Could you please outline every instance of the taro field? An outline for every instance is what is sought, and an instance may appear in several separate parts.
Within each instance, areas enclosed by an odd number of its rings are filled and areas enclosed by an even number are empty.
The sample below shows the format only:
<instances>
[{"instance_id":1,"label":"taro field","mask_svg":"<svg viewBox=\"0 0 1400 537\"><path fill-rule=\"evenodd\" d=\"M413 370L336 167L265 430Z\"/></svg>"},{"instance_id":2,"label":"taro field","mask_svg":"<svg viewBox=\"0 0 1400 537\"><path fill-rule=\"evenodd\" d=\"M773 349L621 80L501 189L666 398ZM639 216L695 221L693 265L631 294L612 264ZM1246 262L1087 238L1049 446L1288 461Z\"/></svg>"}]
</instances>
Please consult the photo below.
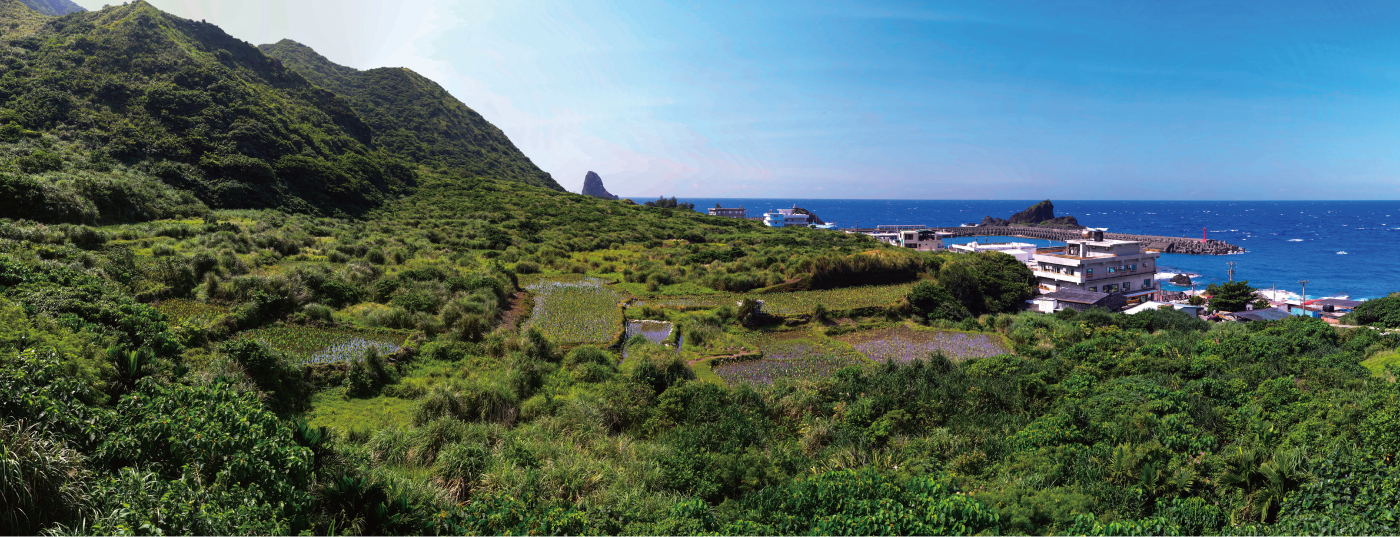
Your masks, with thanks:
<instances>
[{"instance_id":1,"label":"taro field","mask_svg":"<svg viewBox=\"0 0 1400 537\"><path fill-rule=\"evenodd\" d=\"M535 306L527 327L539 329L552 340L559 343L609 343L622 325L622 315L617 306L627 297L623 294L603 286L602 280L587 278L542 280L527 287L535 296Z\"/></svg>"},{"instance_id":2,"label":"taro field","mask_svg":"<svg viewBox=\"0 0 1400 537\"><path fill-rule=\"evenodd\" d=\"M771 337L761 339L759 345L763 353L762 359L757 359L716 364L710 369L732 387L745 383L753 385L768 385L781 378L806 379L825 378L846 367L867 364L861 357L835 342L818 342L810 339Z\"/></svg>"},{"instance_id":3,"label":"taro field","mask_svg":"<svg viewBox=\"0 0 1400 537\"><path fill-rule=\"evenodd\" d=\"M663 344L669 337L673 329L673 323L662 321L641 320L627 321L625 337L628 340L637 335L642 335L649 341L656 344Z\"/></svg>"},{"instance_id":4,"label":"taro field","mask_svg":"<svg viewBox=\"0 0 1400 537\"><path fill-rule=\"evenodd\" d=\"M804 314L811 313L817 303L825 305L828 310L845 310L889 305L906 296L912 288L912 283L898 285L856 287L837 289L768 294L758 297L765 301L765 311L772 314L783 315Z\"/></svg>"},{"instance_id":5,"label":"taro field","mask_svg":"<svg viewBox=\"0 0 1400 537\"><path fill-rule=\"evenodd\" d=\"M676 307L698 307L711 308L726 305L735 305L747 296L764 301L764 312L777 315L810 314L818 303L824 304L828 310L845 310L889 305L906 296L912 288L912 283L898 285L856 287L839 289L763 294L734 294L682 297L661 297L635 301L634 306L654 305Z\"/></svg>"},{"instance_id":6,"label":"taro field","mask_svg":"<svg viewBox=\"0 0 1400 537\"><path fill-rule=\"evenodd\" d=\"M950 359L957 360L993 356L1010 352L999 336L983 334L945 331L922 330L902 325L895 327L848 334L837 339L847 343L871 360L879 362L895 361L908 363L916 359L926 359L934 352L941 352Z\"/></svg>"},{"instance_id":7,"label":"taro field","mask_svg":"<svg viewBox=\"0 0 1400 537\"><path fill-rule=\"evenodd\" d=\"M169 317L172 324L179 324L186 323L199 326L207 326L212 324L221 317L229 313L228 308L187 300L176 299L162 301L156 304L156 309Z\"/></svg>"},{"instance_id":8,"label":"taro field","mask_svg":"<svg viewBox=\"0 0 1400 537\"><path fill-rule=\"evenodd\" d=\"M263 342L277 350L303 359L307 363L326 363L350 361L363 356L366 349L373 348L380 354L388 354L398 351L407 338L407 332L346 328L327 328L296 325L275 325L239 333L237 339L251 339Z\"/></svg>"}]
</instances>

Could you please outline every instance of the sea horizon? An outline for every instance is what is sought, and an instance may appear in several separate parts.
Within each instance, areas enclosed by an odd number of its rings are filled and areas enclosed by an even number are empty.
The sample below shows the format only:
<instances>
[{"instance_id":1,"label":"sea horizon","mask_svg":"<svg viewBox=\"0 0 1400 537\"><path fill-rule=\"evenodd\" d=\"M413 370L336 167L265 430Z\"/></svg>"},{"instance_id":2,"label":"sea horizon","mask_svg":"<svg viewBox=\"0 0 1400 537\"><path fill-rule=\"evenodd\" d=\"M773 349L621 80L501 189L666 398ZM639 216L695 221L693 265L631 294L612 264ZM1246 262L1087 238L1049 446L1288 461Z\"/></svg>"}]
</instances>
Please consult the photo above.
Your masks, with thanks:
<instances>
[{"instance_id":1,"label":"sea horizon","mask_svg":"<svg viewBox=\"0 0 1400 537\"><path fill-rule=\"evenodd\" d=\"M1291 295L1302 295L1300 280L1307 280L1307 298L1342 297L1365 299L1384 297L1400 287L1400 272L1389 269L1400 265L1400 249L1393 246L1400 238L1400 200L1213 201L1089 200L1051 200L1057 216L1074 216L1081 224L1114 232L1198 238L1204 236L1245 247L1246 253L1225 256L1162 254L1161 272L1191 274L1198 287L1229 281L1229 262L1235 263L1236 279L1249 281L1255 288L1276 288ZM883 224L952 227L981 221L984 216L1006 218L1042 200L967 200L807 198L717 198L677 197L678 201L693 203L699 213L718 203L727 206L743 205L755 217L764 211L796 205L815 212L824 222L835 222L837 229L849 229L858 222L863 229ZM1348 270L1340 271L1327 267L1345 260ZM1165 289L1186 289L1163 284Z\"/></svg>"}]
</instances>

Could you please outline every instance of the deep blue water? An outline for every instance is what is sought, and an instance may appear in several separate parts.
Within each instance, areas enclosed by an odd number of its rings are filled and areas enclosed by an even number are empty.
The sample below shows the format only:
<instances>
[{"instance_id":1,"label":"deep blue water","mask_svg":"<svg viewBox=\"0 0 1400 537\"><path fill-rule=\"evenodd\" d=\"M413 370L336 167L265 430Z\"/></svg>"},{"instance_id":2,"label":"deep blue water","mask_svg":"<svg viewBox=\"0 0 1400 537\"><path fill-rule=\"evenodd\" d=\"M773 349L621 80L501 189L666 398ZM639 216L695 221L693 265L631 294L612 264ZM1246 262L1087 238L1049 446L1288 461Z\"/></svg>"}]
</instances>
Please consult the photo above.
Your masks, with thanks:
<instances>
[{"instance_id":1,"label":"deep blue water","mask_svg":"<svg viewBox=\"0 0 1400 537\"><path fill-rule=\"evenodd\" d=\"M1193 279L1202 284L1227 281L1227 262L1237 262L1236 279L1247 280L1255 287L1269 288L1275 284L1280 291L1302 292L1298 280L1308 280L1307 297L1348 296L1356 299L1380 297L1400 290L1400 201L1055 201L1056 216L1074 215L1082 225L1108 228L1110 232L1200 237L1204 226L1211 237L1247 248L1245 254L1222 256L1162 255L1160 266L1201 276ZM695 203L700 212L721 202L725 207L743 205L753 217L772 209L796 206L807 208L838 227L872 227L877 224L918 224L930 226L950 226L979 221L986 215L1006 218L1038 201L755 199L686 198L680 201ZM1017 239L1023 242L1048 242Z\"/></svg>"}]
</instances>

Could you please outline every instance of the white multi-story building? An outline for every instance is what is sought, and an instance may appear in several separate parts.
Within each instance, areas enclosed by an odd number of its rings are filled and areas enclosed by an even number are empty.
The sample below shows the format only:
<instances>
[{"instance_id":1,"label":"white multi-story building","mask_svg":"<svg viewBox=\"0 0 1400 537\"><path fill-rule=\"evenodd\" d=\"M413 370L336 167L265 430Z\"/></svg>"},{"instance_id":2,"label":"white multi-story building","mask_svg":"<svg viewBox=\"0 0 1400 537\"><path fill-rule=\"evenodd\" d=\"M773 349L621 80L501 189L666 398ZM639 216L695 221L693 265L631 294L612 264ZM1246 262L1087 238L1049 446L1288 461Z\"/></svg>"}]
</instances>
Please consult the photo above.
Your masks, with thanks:
<instances>
[{"instance_id":1,"label":"white multi-story building","mask_svg":"<svg viewBox=\"0 0 1400 537\"><path fill-rule=\"evenodd\" d=\"M950 235L929 230L903 230L898 232L898 243L900 246L918 251L935 251L944 249L943 237L944 238Z\"/></svg>"},{"instance_id":2,"label":"white multi-story building","mask_svg":"<svg viewBox=\"0 0 1400 537\"><path fill-rule=\"evenodd\" d=\"M793 209L780 209L764 214L764 224L770 227L783 227L792 226L805 227L812 223L810 215L801 213L795 213Z\"/></svg>"},{"instance_id":3,"label":"white multi-story building","mask_svg":"<svg viewBox=\"0 0 1400 537\"><path fill-rule=\"evenodd\" d=\"M747 210L742 206L735 208L726 208L717 206L713 208L708 208L708 215L738 218L742 219L747 217Z\"/></svg>"},{"instance_id":4,"label":"white multi-story building","mask_svg":"<svg viewBox=\"0 0 1400 537\"><path fill-rule=\"evenodd\" d=\"M1032 261L1032 267L1042 293L1064 290L1076 290L1119 295L1126 299L1129 307L1147 300L1153 300L1160 291L1155 278L1159 253L1147 251L1139 241L1104 240L1101 231L1087 231L1085 239L1069 240L1064 248L1043 248L1036 251Z\"/></svg>"}]
</instances>

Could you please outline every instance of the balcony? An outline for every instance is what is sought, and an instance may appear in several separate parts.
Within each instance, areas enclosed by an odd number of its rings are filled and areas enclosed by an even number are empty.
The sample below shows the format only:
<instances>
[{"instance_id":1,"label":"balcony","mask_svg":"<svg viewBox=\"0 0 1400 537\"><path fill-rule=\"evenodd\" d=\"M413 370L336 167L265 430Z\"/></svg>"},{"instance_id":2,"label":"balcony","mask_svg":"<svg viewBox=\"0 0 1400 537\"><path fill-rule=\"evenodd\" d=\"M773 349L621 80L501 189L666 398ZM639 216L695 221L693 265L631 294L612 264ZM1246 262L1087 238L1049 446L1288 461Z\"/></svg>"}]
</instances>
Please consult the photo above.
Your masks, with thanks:
<instances>
[{"instance_id":1,"label":"balcony","mask_svg":"<svg viewBox=\"0 0 1400 537\"><path fill-rule=\"evenodd\" d=\"M1074 283L1083 283L1087 280L1081 275L1060 273L1038 269L1033 269L1033 274L1038 277L1042 277Z\"/></svg>"},{"instance_id":2,"label":"balcony","mask_svg":"<svg viewBox=\"0 0 1400 537\"><path fill-rule=\"evenodd\" d=\"M1141 269L1116 271L1112 273L1097 274L1087 277L1085 281L1095 281L1120 278L1131 276L1151 275L1155 276L1156 272L1155 269L1143 268Z\"/></svg>"}]
</instances>

